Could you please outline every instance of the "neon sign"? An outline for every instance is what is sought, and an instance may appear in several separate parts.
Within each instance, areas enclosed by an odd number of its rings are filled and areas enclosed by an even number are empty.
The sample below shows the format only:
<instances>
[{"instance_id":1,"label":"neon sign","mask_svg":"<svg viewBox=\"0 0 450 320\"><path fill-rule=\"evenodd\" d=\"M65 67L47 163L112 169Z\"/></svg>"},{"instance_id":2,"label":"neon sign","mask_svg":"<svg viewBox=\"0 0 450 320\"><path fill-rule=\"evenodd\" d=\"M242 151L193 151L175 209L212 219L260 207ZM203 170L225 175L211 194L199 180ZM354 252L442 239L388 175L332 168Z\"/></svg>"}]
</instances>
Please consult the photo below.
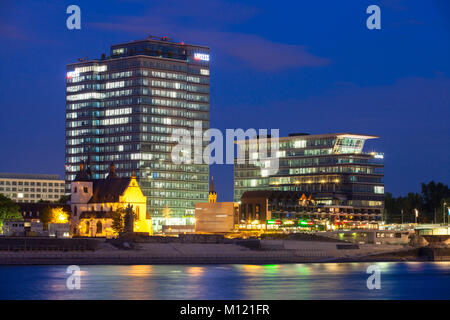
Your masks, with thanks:
<instances>
[{"instance_id":1,"label":"neon sign","mask_svg":"<svg viewBox=\"0 0 450 320\"><path fill-rule=\"evenodd\" d=\"M70 79L72 78L79 77L79 71L69 71L71 72L67 72L67 78Z\"/></svg>"},{"instance_id":2,"label":"neon sign","mask_svg":"<svg viewBox=\"0 0 450 320\"><path fill-rule=\"evenodd\" d=\"M209 61L209 54L199 53L194 53L194 59L197 60L205 61Z\"/></svg>"}]
</instances>

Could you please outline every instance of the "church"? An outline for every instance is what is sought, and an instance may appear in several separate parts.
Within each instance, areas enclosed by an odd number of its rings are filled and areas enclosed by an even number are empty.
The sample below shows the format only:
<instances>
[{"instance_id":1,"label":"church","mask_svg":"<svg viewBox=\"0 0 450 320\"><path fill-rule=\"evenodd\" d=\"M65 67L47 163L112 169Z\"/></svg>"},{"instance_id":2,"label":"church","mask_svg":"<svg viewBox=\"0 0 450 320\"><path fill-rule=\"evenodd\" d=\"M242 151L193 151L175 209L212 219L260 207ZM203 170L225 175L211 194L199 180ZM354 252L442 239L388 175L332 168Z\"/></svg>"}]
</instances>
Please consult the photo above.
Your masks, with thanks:
<instances>
[{"instance_id":1,"label":"church","mask_svg":"<svg viewBox=\"0 0 450 320\"><path fill-rule=\"evenodd\" d=\"M145 234L152 235L152 225L151 218L147 215L146 206L146 198L143 194L134 173L129 177L120 177L116 174L114 164L111 163L109 173L105 179L92 179L90 169L82 162L80 169L71 185L71 199L70 203L72 212L71 227L73 236L98 237L112 238L118 234L113 228L113 216L117 211L124 212L130 207L134 213L133 226L133 231Z\"/></svg>"}]
</instances>

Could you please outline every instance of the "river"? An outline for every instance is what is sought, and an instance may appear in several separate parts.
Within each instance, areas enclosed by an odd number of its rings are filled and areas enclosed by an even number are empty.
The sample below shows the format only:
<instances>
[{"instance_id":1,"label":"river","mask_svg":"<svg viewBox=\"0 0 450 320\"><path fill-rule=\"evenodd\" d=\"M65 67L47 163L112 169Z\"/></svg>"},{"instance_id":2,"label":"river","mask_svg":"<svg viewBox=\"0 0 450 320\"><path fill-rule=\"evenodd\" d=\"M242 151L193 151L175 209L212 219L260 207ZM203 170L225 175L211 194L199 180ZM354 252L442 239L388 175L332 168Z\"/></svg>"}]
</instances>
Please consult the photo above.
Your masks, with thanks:
<instances>
[{"instance_id":1,"label":"river","mask_svg":"<svg viewBox=\"0 0 450 320\"><path fill-rule=\"evenodd\" d=\"M148 265L97 265L81 266L80 290L69 290L66 284L68 276L65 266L0 266L0 299L190 299L369 299L450 299L450 262L385 262L385 263L330 263L263 265ZM380 289L369 290L366 284L368 276L367 267L372 264L376 264L380 270Z\"/></svg>"}]
</instances>

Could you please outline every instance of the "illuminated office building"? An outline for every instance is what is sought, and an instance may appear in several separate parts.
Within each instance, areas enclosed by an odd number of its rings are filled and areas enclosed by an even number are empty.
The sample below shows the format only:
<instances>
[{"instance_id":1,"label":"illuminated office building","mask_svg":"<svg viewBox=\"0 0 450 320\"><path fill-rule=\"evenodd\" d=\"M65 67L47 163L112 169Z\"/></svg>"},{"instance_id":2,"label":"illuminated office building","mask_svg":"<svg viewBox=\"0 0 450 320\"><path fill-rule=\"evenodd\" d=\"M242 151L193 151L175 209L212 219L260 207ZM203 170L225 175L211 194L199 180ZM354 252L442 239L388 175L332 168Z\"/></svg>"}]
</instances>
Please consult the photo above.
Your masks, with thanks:
<instances>
[{"instance_id":1,"label":"illuminated office building","mask_svg":"<svg viewBox=\"0 0 450 320\"><path fill-rule=\"evenodd\" d=\"M208 202L209 164L173 164L171 157L171 148L176 143L170 140L174 129L180 128L193 132L194 121L201 121L203 130L209 129L209 48L200 46L174 42L165 37L161 38L150 37L144 40L112 45L110 55L102 55L100 59L82 59L78 62L67 65L66 108L66 188L70 186L83 161L88 163L93 179L103 179L108 174L110 163L114 162L118 177L130 177L134 171L143 192L147 199L147 211L158 229L163 223L172 224L181 224L192 223L196 202Z\"/></svg>"},{"instance_id":2,"label":"illuminated office building","mask_svg":"<svg viewBox=\"0 0 450 320\"><path fill-rule=\"evenodd\" d=\"M364 144L367 139L378 138L375 136L345 133L341 134L324 134L320 135L294 134L279 138L279 147L276 155L279 162L279 168L276 173L269 170L267 161L249 161L256 158L249 147L256 139L237 141L239 152L245 152L245 163L239 164L235 158L234 171L234 201L240 201L245 191L267 190L274 190L288 192L294 192L300 196L306 196L314 201L314 205L305 206L301 202L294 205L282 205L288 217L290 209L295 217L295 211L299 212L298 216L317 219L367 221L377 221L381 220L384 207L383 154L374 152L368 153L363 151ZM258 216L248 210L254 210L255 205L248 205L240 210L241 215L246 218ZM277 208L280 220L283 216L279 208ZM269 138L269 144L273 140Z\"/></svg>"}]
</instances>

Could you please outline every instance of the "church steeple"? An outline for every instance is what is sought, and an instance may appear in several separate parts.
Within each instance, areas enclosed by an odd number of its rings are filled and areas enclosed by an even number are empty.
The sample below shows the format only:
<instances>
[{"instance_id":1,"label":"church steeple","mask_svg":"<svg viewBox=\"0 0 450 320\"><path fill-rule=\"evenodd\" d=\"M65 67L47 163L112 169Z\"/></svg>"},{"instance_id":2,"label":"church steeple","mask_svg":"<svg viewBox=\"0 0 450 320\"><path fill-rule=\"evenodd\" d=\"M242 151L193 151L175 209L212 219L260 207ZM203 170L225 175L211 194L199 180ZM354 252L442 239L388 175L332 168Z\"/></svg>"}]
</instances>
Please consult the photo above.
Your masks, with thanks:
<instances>
[{"instance_id":1,"label":"church steeple","mask_svg":"<svg viewBox=\"0 0 450 320\"><path fill-rule=\"evenodd\" d=\"M216 203L217 198L217 194L214 188L213 176L212 178L211 176L211 182L210 186L209 195L208 197L209 203Z\"/></svg>"},{"instance_id":2,"label":"church steeple","mask_svg":"<svg viewBox=\"0 0 450 320\"><path fill-rule=\"evenodd\" d=\"M77 173L75 178L74 181L90 181L90 177L86 169L86 166L83 160L80 164L80 171Z\"/></svg>"},{"instance_id":3,"label":"church steeple","mask_svg":"<svg viewBox=\"0 0 450 320\"><path fill-rule=\"evenodd\" d=\"M111 162L110 167L109 174L108 172L107 179L111 179L118 178L117 173L116 175L116 170L115 166L113 162Z\"/></svg>"}]
</instances>

